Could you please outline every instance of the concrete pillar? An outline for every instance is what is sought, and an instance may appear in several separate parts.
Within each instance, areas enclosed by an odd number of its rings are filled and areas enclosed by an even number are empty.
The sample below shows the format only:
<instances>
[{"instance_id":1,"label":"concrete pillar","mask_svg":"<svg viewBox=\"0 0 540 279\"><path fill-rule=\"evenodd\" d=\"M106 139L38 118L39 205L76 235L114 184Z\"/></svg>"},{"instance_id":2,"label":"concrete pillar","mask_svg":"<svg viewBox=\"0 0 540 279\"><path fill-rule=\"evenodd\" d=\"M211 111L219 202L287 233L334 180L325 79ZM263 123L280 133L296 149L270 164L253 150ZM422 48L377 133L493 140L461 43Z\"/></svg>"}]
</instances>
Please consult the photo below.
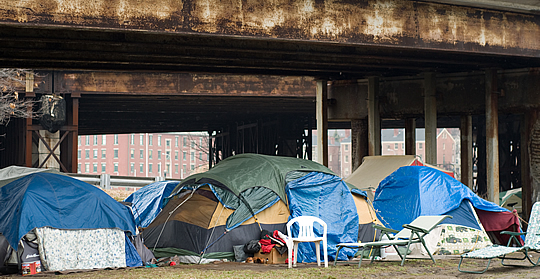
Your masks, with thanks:
<instances>
[{"instance_id":1,"label":"concrete pillar","mask_svg":"<svg viewBox=\"0 0 540 279\"><path fill-rule=\"evenodd\" d=\"M437 124L436 91L436 80L435 73L429 72L425 73L424 86L424 105L425 127L425 163L436 165L437 163Z\"/></svg>"},{"instance_id":2,"label":"concrete pillar","mask_svg":"<svg viewBox=\"0 0 540 279\"><path fill-rule=\"evenodd\" d=\"M368 80L368 139L368 151L370 156L381 155L381 132L380 117L378 101L379 89L379 77L369 77Z\"/></svg>"},{"instance_id":3,"label":"concrete pillar","mask_svg":"<svg viewBox=\"0 0 540 279\"><path fill-rule=\"evenodd\" d=\"M473 183L473 149L473 138L472 134L473 130L472 123L472 115L462 115L461 118L461 126L460 128L461 140L460 144L461 148L461 182L467 186L472 189Z\"/></svg>"},{"instance_id":4,"label":"concrete pillar","mask_svg":"<svg viewBox=\"0 0 540 279\"><path fill-rule=\"evenodd\" d=\"M316 110L317 132L317 162L323 165L328 167L328 101L327 103L328 95L328 89L327 80L318 80L316 88Z\"/></svg>"},{"instance_id":5,"label":"concrete pillar","mask_svg":"<svg viewBox=\"0 0 540 279\"><path fill-rule=\"evenodd\" d=\"M361 165L363 158L369 154L368 149L368 125L366 119L356 119L351 121L351 143L352 169L351 174L355 170Z\"/></svg>"},{"instance_id":6,"label":"concrete pillar","mask_svg":"<svg viewBox=\"0 0 540 279\"><path fill-rule=\"evenodd\" d=\"M487 181L487 190L488 200L498 204L499 200L499 155L498 150L499 146L498 141L498 104L497 81L497 71L494 69L488 69L486 72L485 90L486 104L486 158L487 162L486 167Z\"/></svg>"},{"instance_id":7,"label":"concrete pillar","mask_svg":"<svg viewBox=\"0 0 540 279\"><path fill-rule=\"evenodd\" d=\"M407 118L405 121L405 154L408 155L416 155L416 119L414 118Z\"/></svg>"}]
</instances>

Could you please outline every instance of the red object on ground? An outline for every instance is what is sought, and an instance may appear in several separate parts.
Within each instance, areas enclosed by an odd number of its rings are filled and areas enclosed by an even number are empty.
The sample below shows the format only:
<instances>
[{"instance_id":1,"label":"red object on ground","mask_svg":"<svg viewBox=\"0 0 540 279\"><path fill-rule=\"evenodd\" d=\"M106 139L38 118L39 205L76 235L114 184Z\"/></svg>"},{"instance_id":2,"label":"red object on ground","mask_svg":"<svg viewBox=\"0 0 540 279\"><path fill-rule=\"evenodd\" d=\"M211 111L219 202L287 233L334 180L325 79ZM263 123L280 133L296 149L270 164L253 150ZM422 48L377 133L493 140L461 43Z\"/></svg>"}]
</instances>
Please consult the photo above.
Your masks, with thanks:
<instances>
[{"instance_id":1,"label":"red object on ground","mask_svg":"<svg viewBox=\"0 0 540 279\"><path fill-rule=\"evenodd\" d=\"M169 265L171 266L175 266L176 264L176 262L172 261L172 263L171 261Z\"/></svg>"}]
</instances>

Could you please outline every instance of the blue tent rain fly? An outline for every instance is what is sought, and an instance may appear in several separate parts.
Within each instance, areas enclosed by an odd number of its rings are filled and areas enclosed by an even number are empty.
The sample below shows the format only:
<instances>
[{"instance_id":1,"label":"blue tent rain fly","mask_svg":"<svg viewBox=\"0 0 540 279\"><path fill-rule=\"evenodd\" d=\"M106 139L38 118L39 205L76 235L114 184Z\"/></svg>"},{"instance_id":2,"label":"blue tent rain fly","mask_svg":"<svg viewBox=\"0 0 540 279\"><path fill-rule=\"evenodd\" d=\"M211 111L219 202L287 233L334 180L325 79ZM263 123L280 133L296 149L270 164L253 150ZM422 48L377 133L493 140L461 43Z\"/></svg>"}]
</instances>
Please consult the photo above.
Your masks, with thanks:
<instances>
[{"instance_id":1,"label":"blue tent rain fly","mask_svg":"<svg viewBox=\"0 0 540 279\"><path fill-rule=\"evenodd\" d=\"M130 202L133 214L137 227L147 227L161 211L163 207L163 199L169 196L173 190L179 183L179 181L160 181L148 185L140 189L133 193L124 200L126 202Z\"/></svg>"}]
</instances>

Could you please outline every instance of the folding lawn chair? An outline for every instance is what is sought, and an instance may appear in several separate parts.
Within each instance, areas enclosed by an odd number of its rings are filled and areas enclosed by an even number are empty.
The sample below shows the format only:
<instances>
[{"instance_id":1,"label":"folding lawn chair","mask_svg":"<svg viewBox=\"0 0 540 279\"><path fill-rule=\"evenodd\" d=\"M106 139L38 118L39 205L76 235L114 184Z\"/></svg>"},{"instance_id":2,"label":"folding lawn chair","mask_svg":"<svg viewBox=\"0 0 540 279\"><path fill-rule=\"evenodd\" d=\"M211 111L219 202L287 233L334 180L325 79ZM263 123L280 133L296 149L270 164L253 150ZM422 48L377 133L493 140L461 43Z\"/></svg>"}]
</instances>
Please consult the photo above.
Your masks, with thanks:
<instances>
[{"instance_id":1,"label":"folding lawn chair","mask_svg":"<svg viewBox=\"0 0 540 279\"><path fill-rule=\"evenodd\" d=\"M504 259L515 260L522 260L526 259L531 263L533 267L538 265L540 261L540 256L536 263L532 261L528 253L532 251L539 253L540 251L540 202L536 202L533 206L528 226L527 232L512 232L504 231L500 234L508 234L510 237L507 246L494 245L470 252L462 255L458 267L459 271L467 273L475 273L479 274L484 273L488 269L492 259L497 258L502 259L501 264L507 266L515 266L517 265L504 264ZM485 269L481 271L469 271L460 269L464 258L489 259L488 263ZM523 246L519 247L509 247L513 240L520 244L518 237L520 237L525 234L525 241ZM516 252L524 252L524 258L507 258L506 255Z\"/></svg>"},{"instance_id":2,"label":"folding lawn chair","mask_svg":"<svg viewBox=\"0 0 540 279\"><path fill-rule=\"evenodd\" d=\"M403 228L400 232L377 225L373 225L373 227L380 230L388 236L389 240L377 241L378 242L356 243L343 243L337 244L338 249L335 258L334 267L336 264L339 252L343 247L354 248L359 248L362 255L364 249L368 248L386 246L393 246L402 260L401 265L403 267L407 254L402 255L397 248L398 245L407 245L407 251L408 251L412 243L422 243L422 244L435 264L435 261L425 243L424 236L429 233L446 218L452 218L452 216L446 215L442 215L438 216L421 216L415 219L412 223L403 225ZM373 262L375 256L374 252L370 260ZM360 258L359 267L361 266L362 261ZM393 236L389 233L398 233Z\"/></svg>"}]
</instances>

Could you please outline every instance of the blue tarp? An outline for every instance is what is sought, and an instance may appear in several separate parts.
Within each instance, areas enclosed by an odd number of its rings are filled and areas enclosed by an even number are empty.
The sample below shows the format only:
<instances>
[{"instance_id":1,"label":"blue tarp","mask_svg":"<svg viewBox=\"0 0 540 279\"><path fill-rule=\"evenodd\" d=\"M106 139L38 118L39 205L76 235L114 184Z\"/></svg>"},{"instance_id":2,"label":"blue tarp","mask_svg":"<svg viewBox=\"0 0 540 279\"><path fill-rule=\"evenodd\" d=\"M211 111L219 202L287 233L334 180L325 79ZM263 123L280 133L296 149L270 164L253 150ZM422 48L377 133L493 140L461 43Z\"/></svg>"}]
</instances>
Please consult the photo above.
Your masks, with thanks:
<instances>
[{"instance_id":1,"label":"blue tarp","mask_svg":"<svg viewBox=\"0 0 540 279\"><path fill-rule=\"evenodd\" d=\"M70 177L51 173L34 173L14 181L0 188L0 231L7 239L12 247L18 247L18 242L23 236L34 228L43 227L50 227L60 229L79 229L118 228L135 234L135 223L132 215L128 208L118 202L101 190L89 184Z\"/></svg>"},{"instance_id":2,"label":"blue tarp","mask_svg":"<svg viewBox=\"0 0 540 279\"><path fill-rule=\"evenodd\" d=\"M449 220L450 223L455 222L472 227L472 219L465 216L468 209L461 203L467 199L477 209L494 212L503 212L507 210L493 203L480 198L465 185L441 171L429 167L419 166L406 166L400 168L383 180L376 191L373 204L379 218L384 225L395 230L401 230L403 224L408 224L419 216L452 214L456 215L456 221Z\"/></svg>"},{"instance_id":3,"label":"blue tarp","mask_svg":"<svg viewBox=\"0 0 540 279\"><path fill-rule=\"evenodd\" d=\"M161 211L164 205L163 200L171 194L173 190L179 183L179 181L162 181L150 184L138 190L125 199L124 201L132 203L132 211L135 218L136 225L139 227L147 227Z\"/></svg>"},{"instance_id":4,"label":"blue tarp","mask_svg":"<svg viewBox=\"0 0 540 279\"><path fill-rule=\"evenodd\" d=\"M338 177L333 175L316 172L313 172L305 176L296 180L292 181L287 184L286 191L289 202L290 215L289 220L299 216L313 216L318 217L326 223L328 228L327 235L327 245L329 260L333 260L337 251L336 244L346 242L357 242L359 225L359 220L357 210L353 198L347 185ZM316 262L315 243L300 243L298 250L298 258L299 262ZM355 251L347 248L341 250L338 259L341 260L348 260L348 257L354 256ZM322 227L315 226L316 232L322 235ZM297 227L295 231L293 226L293 236L297 231ZM321 258L323 249L321 246Z\"/></svg>"}]
</instances>

